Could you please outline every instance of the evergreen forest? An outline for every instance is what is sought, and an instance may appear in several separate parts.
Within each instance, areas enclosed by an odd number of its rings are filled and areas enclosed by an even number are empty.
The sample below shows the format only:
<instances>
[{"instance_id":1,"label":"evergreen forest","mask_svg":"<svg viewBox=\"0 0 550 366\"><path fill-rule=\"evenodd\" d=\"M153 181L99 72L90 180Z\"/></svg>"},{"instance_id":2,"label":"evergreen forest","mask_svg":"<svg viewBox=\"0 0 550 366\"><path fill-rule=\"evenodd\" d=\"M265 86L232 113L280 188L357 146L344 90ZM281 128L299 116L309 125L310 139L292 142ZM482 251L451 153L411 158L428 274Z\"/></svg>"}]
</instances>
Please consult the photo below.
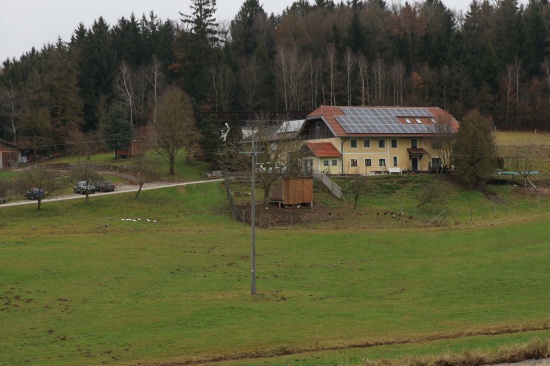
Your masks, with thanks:
<instances>
[{"instance_id":1,"label":"evergreen forest","mask_svg":"<svg viewBox=\"0 0 550 366\"><path fill-rule=\"evenodd\" d=\"M383 0L299 0L279 14L266 14L259 0L244 0L233 20L217 19L215 0L192 0L190 9L183 9L171 19L162 20L154 13L120 18L115 24L109 24L100 16L89 28L80 22L69 40L56 39L39 50L33 48L18 58L4 60L0 68L0 138L31 150L62 153L86 140L97 147L113 108L123 108L124 118L135 135L157 122L159 100L171 84L179 87L189 96L195 111L196 130L202 133L203 150L214 152L222 121L219 116L233 116L233 123L239 123L238 113L292 113L303 116L322 105L357 106L436 106L447 110L459 120L472 108L491 118L498 129L550 129L550 5L547 0L532 0L520 5L517 0L472 1L465 13L452 10L439 0L390 5Z\"/></svg>"}]
</instances>

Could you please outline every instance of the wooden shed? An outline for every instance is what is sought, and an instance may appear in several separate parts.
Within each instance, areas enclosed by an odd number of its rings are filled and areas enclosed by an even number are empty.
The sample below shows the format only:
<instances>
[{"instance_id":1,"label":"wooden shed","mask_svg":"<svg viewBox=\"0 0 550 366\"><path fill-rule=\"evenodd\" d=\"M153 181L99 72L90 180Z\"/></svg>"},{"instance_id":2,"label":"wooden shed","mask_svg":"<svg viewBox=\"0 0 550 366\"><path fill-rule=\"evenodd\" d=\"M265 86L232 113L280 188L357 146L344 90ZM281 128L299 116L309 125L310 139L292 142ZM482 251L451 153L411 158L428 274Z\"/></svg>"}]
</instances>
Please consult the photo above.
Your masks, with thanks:
<instances>
[{"instance_id":1,"label":"wooden shed","mask_svg":"<svg viewBox=\"0 0 550 366\"><path fill-rule=\"evenodd\" d=\"M309 204L313 207L313 177L297 177L295 178L283 178L275 185L270 189L271 200L278 203L280 205L288 205Z\"/></svg>"},{"instance_id":2,"label":"wooden shed","mask_svg":"<svg viewBox=\"0 0 550 366\"><path fill-rule=\"evenodd\" d=\"M13 144L3 140L0 140L0 168L8 168L19 167L21 159L21 151L19 147Z\"/></svg>"}]
</instances>

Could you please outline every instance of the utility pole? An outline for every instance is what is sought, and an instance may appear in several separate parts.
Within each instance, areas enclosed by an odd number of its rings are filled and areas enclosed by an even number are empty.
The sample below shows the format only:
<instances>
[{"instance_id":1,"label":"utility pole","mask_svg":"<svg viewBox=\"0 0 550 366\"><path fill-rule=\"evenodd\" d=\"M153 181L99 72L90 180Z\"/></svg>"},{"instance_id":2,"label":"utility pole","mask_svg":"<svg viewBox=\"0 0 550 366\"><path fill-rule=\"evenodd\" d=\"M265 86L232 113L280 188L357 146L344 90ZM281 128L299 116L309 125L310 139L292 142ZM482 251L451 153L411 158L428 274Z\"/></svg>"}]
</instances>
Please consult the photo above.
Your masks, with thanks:
<instances>
[{"instance_id":1,"label":"utility pole","mask_svg":"<svg viewBox=\"0 0 550 366\"><path fill-rule=\"evenodd\" d=\"M258 153L256 149L256 134L255 129L253 129L252 138L252 145L251 152L244 152L244 154L251 154L252 158L252 167L251 182L252 186L251 199L251 295L256 295L256 250L255 246L256 242L255 226L256 222L255 195L255 175L257 155Z\"/></svg>"},{"instance_id":2,"label":"utility pole","mask_svg":"<svg viewBox=\"0 0 550 366\"><path fill-rule=\"evenodd\" d=\"M255 131L253 131L252 140L252 169L251 182L252 186L251 201L251 295L256 295L256 256L255 249L256 239L255 228L256 224L255 195L255 180L256 158Z\"/></svg>"}]
</instances>

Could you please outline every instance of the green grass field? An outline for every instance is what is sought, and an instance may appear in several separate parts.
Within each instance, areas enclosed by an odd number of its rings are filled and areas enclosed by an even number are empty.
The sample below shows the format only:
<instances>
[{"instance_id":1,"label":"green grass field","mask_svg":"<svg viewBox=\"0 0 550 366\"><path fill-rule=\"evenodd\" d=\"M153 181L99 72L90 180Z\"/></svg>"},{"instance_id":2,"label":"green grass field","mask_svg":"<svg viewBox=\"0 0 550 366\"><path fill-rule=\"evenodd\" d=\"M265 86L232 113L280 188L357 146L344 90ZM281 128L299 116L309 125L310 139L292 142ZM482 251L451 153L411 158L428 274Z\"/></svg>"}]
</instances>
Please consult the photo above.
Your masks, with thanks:
<instances>
[{"instance_id":1,"label":"green grass field","mask_svg":"<svg viewBox=\"0 0 550 366\"><path fill-rule=\"evenodd\" d=\"M0 288L0 365L26 365L160 364L227 360L226 365L358 365L364 360L452 352L475 348L493 349L538 337L550 338L550 265L548 210L529 209L534 215L517 214L512 222L495 220L482 225L437 228L369 229L299 228L279 230L257 230L257 295L250 296L250 227L231 220L222 183L212 183L143 192L138 202L130 194L92 198L87 206L84 201L44 202L40 212L34 206L0 207L0 271L2 280ZM456 201L471 200L473 205L486 199L460 192ZM385 198L399 202L388 191Z\"/></svg>"}]
</instances>

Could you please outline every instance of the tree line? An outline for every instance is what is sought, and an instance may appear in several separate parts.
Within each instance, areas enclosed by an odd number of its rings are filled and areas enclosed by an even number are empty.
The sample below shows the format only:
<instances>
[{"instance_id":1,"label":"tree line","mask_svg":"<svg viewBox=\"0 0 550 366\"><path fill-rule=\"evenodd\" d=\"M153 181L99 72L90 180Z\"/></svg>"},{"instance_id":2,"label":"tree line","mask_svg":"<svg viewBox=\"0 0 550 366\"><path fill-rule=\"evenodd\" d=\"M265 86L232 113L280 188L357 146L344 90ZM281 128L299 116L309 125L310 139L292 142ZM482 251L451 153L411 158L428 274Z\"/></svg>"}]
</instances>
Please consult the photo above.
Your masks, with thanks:
<instances>
[{"instance_id":1,"label":"tree line","mask_svg":"<svg viewBox=\"0 0 550 366\"><path fill-rule=\"evenodd\" d=\"M483 1L473 0L465 13L454 11L438 0L389 5L383 0L351 0L338 2L331 0L298 0L279 14L267 14L258 0L244 0L235 18L228 22L216 19L216 0L193 0L189 9L180 13L178 20L162 20L152 12L139 18L133 14L110 26L101 16L87 29L81 22L68 42L60 39L37 50L33 48L18 59L4 60L0 73L0 138L33 149L67 150L72 146L82 146L82 141L103 141L110 109L123 107L125 120L133 134L159 122L158 102L169 86L177 86L189 96L196 114L196 125L204 152L209 156L217 149L221 124L215 117L206 117L205 112L239 112L310 111L320 105L373 106L439 106L460 119L473 108L492 118L496 127L506 129L550 129L550 52L548 46L550 31L550 6L547 0L531 0L523 6L515 0Z\"/></svg>"}]
</instances>

